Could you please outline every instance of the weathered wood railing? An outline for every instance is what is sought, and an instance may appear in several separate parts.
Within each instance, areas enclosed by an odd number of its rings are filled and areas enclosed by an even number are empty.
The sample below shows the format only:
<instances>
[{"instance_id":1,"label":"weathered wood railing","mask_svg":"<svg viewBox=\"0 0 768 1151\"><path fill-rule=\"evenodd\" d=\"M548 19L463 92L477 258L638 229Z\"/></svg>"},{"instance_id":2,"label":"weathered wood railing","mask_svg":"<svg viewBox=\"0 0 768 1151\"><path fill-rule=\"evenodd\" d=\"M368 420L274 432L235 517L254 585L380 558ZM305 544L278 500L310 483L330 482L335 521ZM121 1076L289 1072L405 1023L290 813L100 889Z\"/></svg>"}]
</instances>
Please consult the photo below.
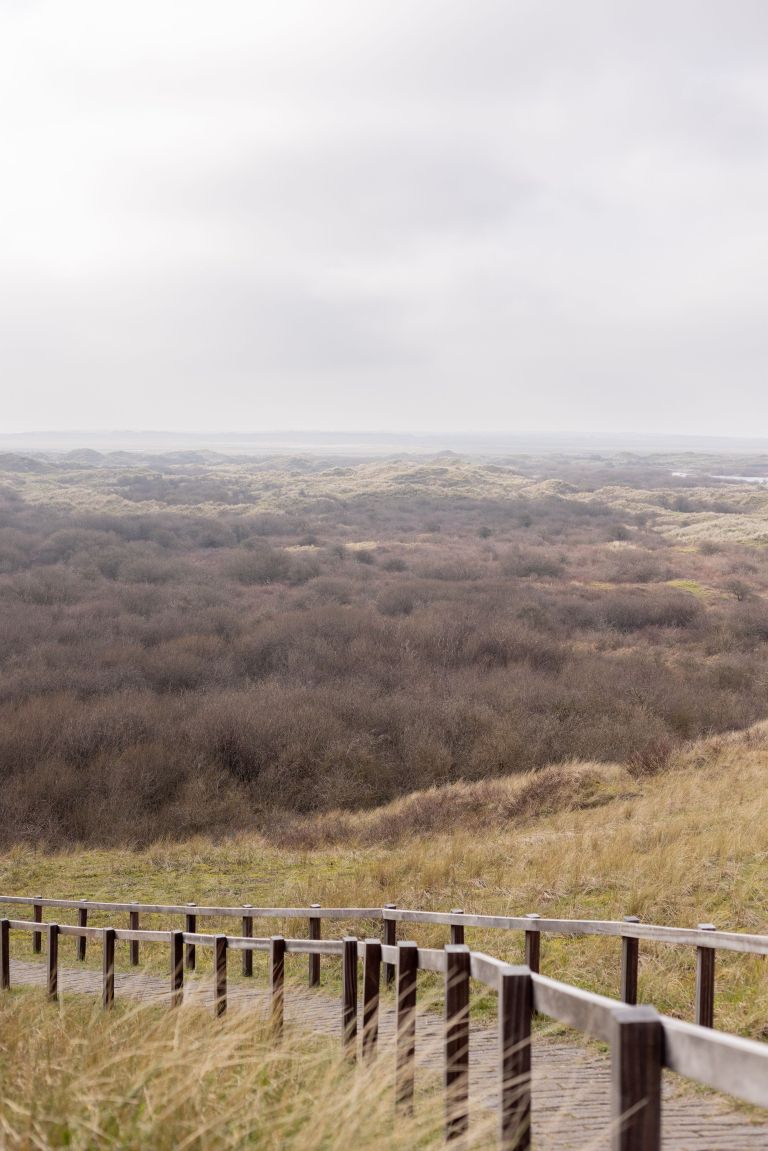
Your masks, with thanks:
<instances>
[{"instance_id":1,"label":"weathered wood railing","mask_svg":"<svg viewBox=\"0 0 768 1151\"><path fill-rule=\"evenodd\" d=\"M469 988L472 977L498 994L498 1109L499 1145L504 1151L521 1150L530 1146L531 1021L534 1010L611 1045L613 1144L616 1151L658 1151L661 1145L661 1074L664 1067L753 1104L768 1107L768 1046L660 1016L653 1008L632 1006L555 981L523 966L513 966L460 944L448 944L444 950L421 948L412 942L384 945L377 939L332 940L269 938L188 932L93 927L4 919L0 921L0 987L10 987L10 931L46 934L47 992L51 1000L58 997L59 937L101 941L103 958L103 1006L108 1009L115 1001L115 943L166 943L170 954L169 1003L175 1008L183 1001L184 945L211 947L214 955L212 1010L220 1017L227 1008L227 958L229 951L268 951L271 1025L277 1039L283 1032L286 954L338 956L342 959L341 1035L347 1057L358 1058L358 964L363 964L362 1058L376 1056L382 963L391 964L396 978L395 1095L398 1107L409 1112L413 1108L416 1036L415 1019L418 971L442 974L445 982L445 1133L449 1142L467 1130L469 1119Z\"/></svg>"},{"instance_id":2,"label":"weathered wood railing","mask_svg":"<svg viewBox=\"0 0 768 1151\"><path fill-rule=\"evenodd\" d=\"M307 908L170 904L76 900L13 895L0 897L0 904L31 908L35 922L42 924L43 908L77 911L79 927L87 926L89 913L127 914L130 927L138 930L141 915L156 914L183 919L188 936L196 933L198 920L240 918L244 937L252 936L255 919L306 920L309 939L321 939L321 920L353 922L382 922L383 943L392 946L397 942L397 923L448 926L452 943L464 943L465 928L524 932L526 964L535 974L540 971L542 938L547 935L615 937L621 941L619 995L626 1004L637 1004L640 942L696 947L696 978L694 1019L700 1026L714 1026L715 988L715 954L717 950L768 955L768 936L716 930L713 924L703 923L694 929L645 924L633 915L620 921L574 920L545 918L533 913L523 916L501 916L401 909L392 904L374 908L324 908L316 903ZM320 979L319 953L309 957L309 984L316 987ZM188 972L195 969L196 944L192 940L185 945L185 965ZM243 950L243 975L252 976L252 951ZM130 943L130 963L139 964L139 940ZM33 933L33 951L41 952L43 927ZM85 960L86 936L78 937L77 959ZM385 977L388 984L394 980L394 966L384 963Z\"/></svg>"}]
</instances>

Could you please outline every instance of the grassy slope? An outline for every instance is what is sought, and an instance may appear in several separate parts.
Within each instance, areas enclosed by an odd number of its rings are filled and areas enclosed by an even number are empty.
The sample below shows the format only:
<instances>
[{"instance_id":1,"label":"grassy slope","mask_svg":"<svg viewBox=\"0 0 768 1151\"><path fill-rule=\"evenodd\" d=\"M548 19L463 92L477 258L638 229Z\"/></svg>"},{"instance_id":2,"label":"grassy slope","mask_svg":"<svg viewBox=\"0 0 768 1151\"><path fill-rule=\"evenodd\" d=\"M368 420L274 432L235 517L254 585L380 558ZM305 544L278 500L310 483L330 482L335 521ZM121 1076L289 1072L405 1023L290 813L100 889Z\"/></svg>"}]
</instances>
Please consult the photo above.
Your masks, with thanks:
<instances>
[{"instance_id":1,"label":"grassy slope","mask_svg":"<svg viewBox=\"0 0 768 1151\"><path fill-rule=\"evenodd\" d=\"M768 724L743 733L689 746L662 776L637 780L619 766L576 766L494 784L463 785L426 793L360 816L327 816L286 830L294 848L247 836L217 844L202 839L179 845L161 844L144 851L78 851L52 856L17 847L0 859L0 890L74 897L296 905L309 904L375 906L390 901L413 907L508 913L534 912L561 916L605 918L637 913L644 921L689 926L705 920L730 929L768 933ZM768 981L763 958L718 956L716 1024L755 1037L768 1038ZM543 971L613 995L619 982L617 941L552 939L543 946ZM640 996L672 1014L690 1017L693 994L693 950L646 945L641 948ZM519 942L500 933L469 932L469 944L515 959L520 957ZM423 927L409 933L424 943L444 943L445 931ZM297 935L305 925L278 925Z\"/></svg>"}]
</instances>

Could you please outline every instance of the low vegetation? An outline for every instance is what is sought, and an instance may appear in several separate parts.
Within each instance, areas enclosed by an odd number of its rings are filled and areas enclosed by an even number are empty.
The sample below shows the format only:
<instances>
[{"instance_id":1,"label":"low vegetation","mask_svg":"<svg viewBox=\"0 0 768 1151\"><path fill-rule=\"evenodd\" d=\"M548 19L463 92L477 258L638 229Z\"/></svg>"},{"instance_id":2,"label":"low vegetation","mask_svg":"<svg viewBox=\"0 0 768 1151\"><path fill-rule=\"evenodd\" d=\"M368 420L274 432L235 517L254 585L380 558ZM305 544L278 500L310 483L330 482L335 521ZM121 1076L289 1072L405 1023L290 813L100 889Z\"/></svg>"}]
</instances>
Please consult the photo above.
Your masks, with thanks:
<instances>
[{"instance_id":1,"label":"low vegetation","mask_svg":"<svg viewBox=\"0 0 768 1151\"><path fill-rule=\"evenodd\" d=\"M687 926L709 921L724 929L768 934L768 898L764 866L768 853L768 727L761 726L740 734L687 745L674 752L660 774L638 773L624 765L570 765L522 778L435 789L370 812L322 814L266 836L241 835L218 843L202 837L183 843L163 842L143 850L95 849L51 853L19 844L0 857L0 890L6 893L55 895L72 898L296 906L380 906L386 902L425 909L514 914L533 912L556 917L612 919L635 913L645 922ZM717 953L716 1026L767 1040L768 990L763 957ZM616 939L551 937L542 946L543 972L615 997L619 990L619 949ZM640 998L672 1015L693 1018L694 949L642 943L640 951ZM522 958L521 937L498 931L467 930L469 944L518 963ZM305 934L307 925L300 921L258 921L256 933ZM445 928L409 927L407 934L425 945L443 946ZM159 971L167 970L167 948L142 947L142 961ZM335 924L332 931L371 934L376 923ZM29 935L13 934L13 955L30 958ZM306 959L290 958L288 977L305 979ZM337 962L323 960L323 981L337 985ZM160 917L145 916L142 926L172 925ZM100 964L99 948L91 948L89 963ZM477 1009L493 1011L492 1001ZM92 913L93 923L108 921ZM218 929L233 929L228 919Z\"/></svg>"},{"instance_id":2,"label":"low vegetation","mask_svg":"<svg viewBox=\"0 0 768 1151\"><path fill-rule=\"evenodd\" d=\"M266 1029L248 1013L234 1012L218 1024L207 1013L187 1008L171 1016L166 1009L119 1006L106 1018L92 1002L69 998L59 1009L47 1005L38 991L4 993L0 1001L2 1105L0 1109L0 1145L11 1151L66 1147L76 1151L112 1148L161 1151L220 1151L246 1147L267 1151L342 1151L350 1146L404 1149L442 1145L439 1097L427 1082L414 1119L393 1120L391 1083L381 1064L354 1072L342 1061L337 1044L298 1032L275 1048ZM479 1116L471 1146L488 1146L491 1117Z\"/></svg>"},{"instance_id":3,"label":"low vegetation","mask_svg":"<svg viewBox=\"0 0 768 1151\"><path fill-rule=\"evenodd\" d=\"M768 582L756 525L764 525L768 493L758 485L730 485L699 473L731 474L736 463L677 460L633 458L467 460L452 456L378 461L231 459L187 452L165 458L91 453L71 457L6 457L0 464L0 831L4 843L143 845L162 837L299 827L298 815L376 808L411 792L454 783L486 783L491 804L496 780L572 761L629 763L635 775L657 771L686 740L750 725L764 716L768 673Z\"/></svg>"}]
</instances>

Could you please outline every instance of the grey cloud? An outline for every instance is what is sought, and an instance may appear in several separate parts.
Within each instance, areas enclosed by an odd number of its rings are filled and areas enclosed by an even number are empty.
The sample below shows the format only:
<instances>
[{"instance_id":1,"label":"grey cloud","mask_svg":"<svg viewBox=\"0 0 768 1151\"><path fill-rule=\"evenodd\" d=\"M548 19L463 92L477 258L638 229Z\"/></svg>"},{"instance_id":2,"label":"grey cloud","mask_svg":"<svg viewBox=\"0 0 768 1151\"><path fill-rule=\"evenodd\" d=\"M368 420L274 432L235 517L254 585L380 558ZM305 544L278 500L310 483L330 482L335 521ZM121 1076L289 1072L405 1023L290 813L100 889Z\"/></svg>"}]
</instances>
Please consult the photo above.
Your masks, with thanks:
<instances>
[{"instance_id":1,"label":"grey cloud","mask_svg":"<svg viewBox=\"0 0 768 1151\"><path fill-rule=\"evenodd\" d=\"M766 409L768 261L768 7L760 0L588 0L354 1L187 2L144 0L117 7L92 0L0 4L0 356L6 431L51 421L53 426L158 425L228 427L244 419L268 421L257 426L612 429L750 433Z\"/></svg>"}]
</instances>

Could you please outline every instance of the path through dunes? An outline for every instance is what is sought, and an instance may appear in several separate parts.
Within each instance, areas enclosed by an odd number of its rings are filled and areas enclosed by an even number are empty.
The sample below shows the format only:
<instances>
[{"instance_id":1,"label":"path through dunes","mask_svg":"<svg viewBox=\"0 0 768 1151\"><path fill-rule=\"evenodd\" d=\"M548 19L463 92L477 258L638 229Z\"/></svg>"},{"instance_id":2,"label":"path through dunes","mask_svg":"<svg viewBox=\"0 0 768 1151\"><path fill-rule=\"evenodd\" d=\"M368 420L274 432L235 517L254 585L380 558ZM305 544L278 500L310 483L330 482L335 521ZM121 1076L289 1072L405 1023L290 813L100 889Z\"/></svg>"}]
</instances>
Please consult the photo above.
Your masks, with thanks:
<instances>
[{"instance_id":1,"label":"path through dunes","mask_svg":"<svg viewBox=\"0 0 768 1151\"><path fill-rule=\"evenodd\" d=\"M566 1039L535 1035L533 1053L533 1123L537 1148L565 1151L610 1151L609 1085L610 1069L609 1058ZM663 1116L663 1144L666 1151L760 1151L768 1145L768 1122L753 1123L726 1099L713 1095L682 1091L669 1075L665 1075L665 1096ZM310 1028L318 1033L341 1036L341 1009L337 998L290 984L286 987L285 1010L287 1027ZM471 1030L471 1097L474 1108L493 1107L496 1078L496 1035L493 1027L474 1023ZM417 1064L425 1071L442 1072L442 1023L438 1015L421 1010L417 1022ZM152 975L116 973L116 998L128 997L149 1002L168 1002L169 981ZM101 995L102 981L98 970L59 968L59 993ZM228 1007L237 1010L251 1009L265 1015L269 1007L266 988L237 982L228 988ZM45 986L46 970L40 963L11 960L11 985ZM393 1005L382 1003L380 1015L381 1059L390 1060L395 1013ZM210 979L186 980L185 997L210 1002L211 993Z\"/></svg>"}]
</instances>

